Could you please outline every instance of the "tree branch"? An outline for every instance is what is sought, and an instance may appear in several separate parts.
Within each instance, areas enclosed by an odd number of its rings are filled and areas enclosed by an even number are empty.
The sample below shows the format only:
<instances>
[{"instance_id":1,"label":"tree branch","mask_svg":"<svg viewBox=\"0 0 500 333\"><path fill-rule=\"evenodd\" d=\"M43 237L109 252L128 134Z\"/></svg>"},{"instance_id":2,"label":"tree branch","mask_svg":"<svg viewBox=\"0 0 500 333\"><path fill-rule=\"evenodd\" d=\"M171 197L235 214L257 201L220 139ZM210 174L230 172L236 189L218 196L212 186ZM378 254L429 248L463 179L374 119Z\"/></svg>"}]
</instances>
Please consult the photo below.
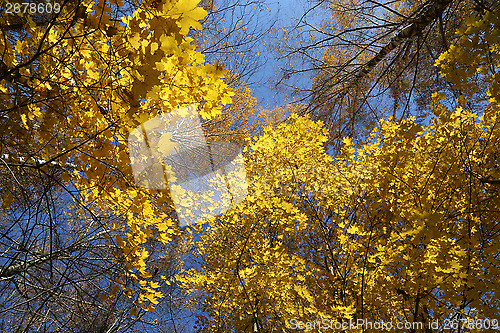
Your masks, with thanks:
<instances>
[{"instance_id":1,"label":"tree branch","mask_svg":"<svg viewBox=\"0 0 500 333\"><path fill-rule=\"evenodd\" d=\"M440 17L446 8L451 2L453 0L431 0L422 6L422 7L413 17L409 19L409 23L405 26L392 38L388 44L384 45L380 51L369 61L361 67L349 86L350 87L357 85L362 78L372 71L375 66L381 62L384 58L404 41L414 37L422 33L422 32L431 22Z\"/></svg>"}]
</instances>

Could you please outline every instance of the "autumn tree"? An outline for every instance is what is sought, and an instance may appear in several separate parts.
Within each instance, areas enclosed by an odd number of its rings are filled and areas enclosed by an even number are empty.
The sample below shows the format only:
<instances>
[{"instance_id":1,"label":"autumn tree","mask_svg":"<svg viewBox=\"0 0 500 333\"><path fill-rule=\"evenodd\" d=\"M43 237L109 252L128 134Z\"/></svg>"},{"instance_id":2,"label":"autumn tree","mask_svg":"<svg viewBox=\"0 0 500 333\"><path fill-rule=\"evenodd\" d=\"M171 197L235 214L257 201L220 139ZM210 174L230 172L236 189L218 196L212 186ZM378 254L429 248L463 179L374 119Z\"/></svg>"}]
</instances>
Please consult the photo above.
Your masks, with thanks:
<instances>
[{"instance_id":1,"label":"autumn tree","mask_svg":"<svg viewBox=\"0 0 500 333\"><path fill-rule=\"evenodd\" d=\"M365 125L382 117L392 116L400 120L414 115L419 122L426 118L432 92L439 91L454 94L453 89L439 78L438 72L433 65L438 56L457 41L456 30L464 24L465 18L495 9L497 1L466 1L430 0L426 1L327 1L311 2L310 8L284 36L281 48L281 59L295 59L282 67L283 76L280 82L288 85L299 94L300 101L309 105L304 111L313 114L315 119L323 119L330 131L331 145L338 148L344 136L356 137L366 132ZM308 87L303 84L306 80L299 81L300 85L294 84L293 79L306 73L314 83ZM312 14L319 12L323 14L320 18ZM300 68L293 65L300 62Z\"/></svg>"},{"instance_id":2,"label":"autumn tree","mask_svg":"<svg viewBox=\"0 0 500 333\"><path fill-rule=\"evenodd\" d=\"M2 191L1 240L2 252L0 265L3 329L8 330L75 330L129 331L132 325L155 324L149 313L162 297L176 292L166 284L174 271L168 258L178 256L170 244L178 240L180 232L169 191L144 189L136 186L130 163L128 141L130 132L145 121L187 105L195 105L204 119L214 118L231 101L232 91L222 79L226 72L220 65L206 62L188 33L200 28L207 11L197 6L198 0L129 2L117 1L65 1L44 11L24 12L20 2L1 3L0 30L0 168Z\"/></svg>"},{"instance_id":3,"label":"autumn tree","mask_svg":"<svg viewBox=\"0 0 500 333\"><path fill-rule=\"evenodd\" d=\"M458 32L458 40L439 56L435 64L452 90L462 92L457 98L438 92L432 94L430 108L432 115L427 124L419 124L415 117L403 119L380 119L367 136L354 141L345 137L339 155L332 157L325 148L329 133L322 122L295 114L275 129L268 128L265 134L249 142L247 163L251 185L250 194L246 201L217 219L212 220L196 245L201 267L185 271L176 278L194 291L203 292L205 313L199 319L202 332L342 331L368 332L396 330L402 332L468 331L475 332L498 328L499 306L499 195L500 173L498 168L499 122L500 13L498 9L481 17L471 16ZM383 322L393 325L375 328L363 324L341 328L350 321L366 323ZM479 95L483 96L481 105L470 101Z\"/></svg>"},{"instance_id":4,"label":"autumn tree","mask_svg":"<svg viewBox=\"0 0 500 333\"><path fill-rule=\"evenodd\" d=\"M243 139L251 134L256 134L258 125L254 122L256 114L267 113L258 104L253 92L254 89L266 83L261 81L262 71L266 69L266 64L270 59L271 53L264 51L270 47L275 36L272 32L278 23L276 18L271 15L265 2L260 0L240 0L236 1L222 0L207 0L199 3L209 12L203 21L203 30L198 31L193 36L196 45L209 61L216 62L229 71L224 80L234 91L233 102L224 107L223 113L219 118L225 119L218 124L224 123L226 132L234 134L227 140L233 140L243 145Z\"/></svg>"}]
</instances>

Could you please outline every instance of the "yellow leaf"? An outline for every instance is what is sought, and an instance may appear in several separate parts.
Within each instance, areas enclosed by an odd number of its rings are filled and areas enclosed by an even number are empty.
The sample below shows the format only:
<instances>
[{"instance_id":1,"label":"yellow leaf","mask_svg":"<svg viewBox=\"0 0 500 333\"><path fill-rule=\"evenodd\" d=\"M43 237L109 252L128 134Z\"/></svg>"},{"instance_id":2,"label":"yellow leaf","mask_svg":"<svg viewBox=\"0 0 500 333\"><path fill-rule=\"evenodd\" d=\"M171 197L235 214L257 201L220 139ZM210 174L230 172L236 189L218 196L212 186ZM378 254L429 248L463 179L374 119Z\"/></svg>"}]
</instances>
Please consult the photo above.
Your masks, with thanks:
<instances>
[{"instance_id":1,"label":"yellow leaf","mask_svg":"<svg viewBox=\"0 0 500 333\"><path fill-rule=\"evenodd\" d=\"M14 197L9 193L5 193L1 195L2 201L2 208L5 209L9 208L14 199Z\"/></svg>"},{"instance_id":2,"label":"yellow leaf","mask_svg":"<svg viewBox=\"0 0 500 333\"><path fill-rule=\"evenodd\" d=\"M347 231L348 233L353 234L358 234L360 230L357 226L350 226Z\"/></svg>"},{"instance_id":3,"label":"yellow leaf","mask_svg":"<svg viewBox=\"0 0 500 333\"><path fill-rule=\"evenodd\" d=\"M16 44L15 49L18 53L23 54L25 51L27 45L26 41L17 40Z\"/></svg>"},{"instance_id":4,"label":"yellow leaf","mask_svg":"<svg viewBox=\"0 0 500 333\"><path fill-rule=\"evenodd\" d=\"M172 150L179 144L171 141L172 136L172 132L167 132L162 135L158 143L158 150L162 157L166 156L171 155L172 151Z\"/></svg>"},{"instance_id":5,"label":"yellow leaf","mask_svg":"<svg viewBox=\"0 0 500 333\"><path fill-rule=\"evenodd\" d=\"M129 312L130 315L133 316L137 316L137 312L136 308L131 308Z\"/></svg>"},{"instance_id":6,"label":"yellow leaf","mask_svg":"<svg viewBox=\"0 0 500 333\"><path fill-rule=\"evenodd\" d=\"M129 38L129 41L132 47L136 49L136 50L140 48L141 46L141 38L139 33L135 33L132 37Z\"/></svg>"},{"instance_id":7,"label":"yellow leaf","mask_svg":"<svg viewBox=\"0 0 500 333\"><path fill-rule=\"evenodd\" d=\"M153 42L150 44L151 48L150 51L152 55L154 54L159 47L159 44L155 42Z\"/></svg>"},{"instance_id":8,"label":"yellow leaf","mask_svg":"<svg viewBox=\"0 0 500 333\"><path fill-rule=\"evenodd\" d=\"M160 303L159 302L156 297L155 295L150 293L151 294L146 295L146 299L148 299L151 303L156 304ZM154 310L154 307L153 308Z\"/></svg>"},{"instance_id":9,"label":"yellow leaf","mask_svg":"<svg viewBox=\"0 0 500 333\"><path fill-rule=\"evenodd\" d=\"M119 292L120 291L120 287L118 285L114 285L112 290L111 293L111 294L115 294Z\"/></svg>"},{"instance_id":10,"label":"yellow leaf","mask_svg":"<svg viewBox=\"0 0 500 333\"><path fill-rule=\"evenodd\" d=\"M162 50L169 52L176 49L177 47L177 43L174 37L166 34L165 34L160 37L161 47Z\"/></svg>"},{"instance_id":11,"label":"yellow leaf","mask_svg":"<svg viewBox=\"0 0 500 333\"><path fill-rule=\"evenodd\" d=\"M21 119L23 123L25 128L28 129L29 129L29 127L27 122L27 118L26 114L21 114Z\"/></svg>"}]
</instances>

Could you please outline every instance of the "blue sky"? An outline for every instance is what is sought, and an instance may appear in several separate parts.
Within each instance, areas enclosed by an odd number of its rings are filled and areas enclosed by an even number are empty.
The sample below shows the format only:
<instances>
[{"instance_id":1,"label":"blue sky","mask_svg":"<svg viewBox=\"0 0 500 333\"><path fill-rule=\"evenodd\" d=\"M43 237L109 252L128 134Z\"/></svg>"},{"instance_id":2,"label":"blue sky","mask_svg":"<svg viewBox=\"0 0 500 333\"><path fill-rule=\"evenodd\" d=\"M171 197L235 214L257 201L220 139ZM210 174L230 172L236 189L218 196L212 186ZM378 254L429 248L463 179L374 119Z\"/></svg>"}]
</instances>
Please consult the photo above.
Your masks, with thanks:
<instances>
[{"instance_id":1,"label":"blue sky","mask_svg":"<svg viewBox=\"0 0 500 333\"><path fill-rule=\"evenodd\" d=\"M280 62L276 60L277 54L271 49L272 43L276 41L274 36L268 35L269 41L266 41L266 46L262 45L262 51L267 59L267 63L251 78L258 83L253 86L255 95L258 100L260 106L269 108L283 103L284 96L278 93L273 84L279 74L280 68ZM261 15L266 19L277 20L276 25L279 29L290 25L292 21L301 15L302 11L297 10L297 1L290 0L272 1L267 0L265 6L269 8L269 11L261 12Z\"/></svg>"},{"instance_id":2,"label":"blue sky","mask_svg":"<svg viewBox=\"0 0 500 333\"><path fill-rule=\"evenodd\" d=\"M267 61L251 78L251 87L254 91L254 95L257 99L260 107L271 108L285 103L286 93L277 90L273 83L279 76L280 72L280 67L284 62L276 59L278 55L275 51L276 44L282 40L277 40L277 33L267 33L259 45L260 57L259 61ZM290 30L302 16L306 9L312 5L305 0L265 0L262 5L269 10L260 11L257 18L259 22L263 22L262 29L267 29L274 21L276 29L286 28ZM301 77L301 80L305 80L308 82L301 82L301 86L310 86L310 80L306 77ZM322 17L315 16L315 21L318 22Z\"/></svg>"}]
</instances>

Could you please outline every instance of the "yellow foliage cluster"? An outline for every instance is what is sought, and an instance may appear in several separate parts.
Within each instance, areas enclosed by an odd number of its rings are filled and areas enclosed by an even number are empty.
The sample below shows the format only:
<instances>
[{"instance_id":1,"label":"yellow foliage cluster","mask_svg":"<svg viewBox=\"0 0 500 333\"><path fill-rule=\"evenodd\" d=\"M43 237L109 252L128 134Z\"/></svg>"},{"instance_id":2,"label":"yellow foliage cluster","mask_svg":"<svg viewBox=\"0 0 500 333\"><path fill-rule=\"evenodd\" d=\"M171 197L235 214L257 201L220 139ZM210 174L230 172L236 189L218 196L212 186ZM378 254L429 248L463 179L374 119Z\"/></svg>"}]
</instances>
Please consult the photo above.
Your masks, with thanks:
<instances>
[{"instance_id":1,"label":"yellow foliage cluster","mask_svg":"<svg viewBox=\"0 0 500 333\"><path fill-rule=\"evenodd\" d=\"M119 0L115 2L86 0L77 3L68 2L54 21L45 23L24 17L22 13L2 16L2 27L14 27L20 23L25 34L18 34L15 28L5 30L0 41L0 52L3 56L2 75L7 74L0 83L0 110L13 110L3 121L2 134L9 133L12 142L3 142L3 153L12 161L24 160L28 165L41 162L35 166L45 173L54 163L63 168L70 166L72 170L64 173L61 178L79 191L75 199L84 207L107 213L110 219L102 221L103 228L116 236L107 237L121 249L115 260L125 260L128 267L126 274L135 278L140 286L137 304L150 311L162 294L154 290L148 268L147 241L154 239L167 244L179 230L161 205L172 202L167 192L154 193L139 189L134 185L128 152L127 139L131 131L145 121L166 112L190 104L199 105L201 115L207 119L220 114L223 106L231 101L232 91L222 79L226 72L221 66L206 63L202 54L194 49L193 39L187 36L190 29L201 29L200 20L206 16L206 10L196 6L200 0L146 1L133 8ZM4 209L10 203L8 198L3 198ZM109 301L121 288L114 288Z\"/></svg>"},{"instance_id":2,"label":"yellow foliage cluster","mask_svg":"<svg viewBox=\"0 0 500 333\"><path fill-rule=\"evenodd\" d=\"M314 122L307 117L292 115L289 122L270 128L250 143L247 158L251 186L248 200L218 219L201 235L197 250L203 261L201 267L187 271L177 277L189 288L204 291L207 316L202 322L204 331L244 332L257 328L261 331L289 331L293 320L307 322L324 320L338 322L361 319L374 322L421 322L427 329L432 321L499 318L500 272L499 244L500 170L498 166L500 138L498 98L500 28L498 12L471 21L461 31L462 41L440 57L436 64L462 94L457 100L435 93L431 107L435 115L426 125L419 125L413 117L402 121L380 120L367 137L356 143L346 137L340 154L332 158L323 147L328 135L320 122ZM471 93L487 96L486 102L477 109L467 102ZM473 79L479 71L483 75L488 89ZM375 331L359 327L352 332ZM317 327L304 331L327 332Z\"/></svg>"}]
</instances>

